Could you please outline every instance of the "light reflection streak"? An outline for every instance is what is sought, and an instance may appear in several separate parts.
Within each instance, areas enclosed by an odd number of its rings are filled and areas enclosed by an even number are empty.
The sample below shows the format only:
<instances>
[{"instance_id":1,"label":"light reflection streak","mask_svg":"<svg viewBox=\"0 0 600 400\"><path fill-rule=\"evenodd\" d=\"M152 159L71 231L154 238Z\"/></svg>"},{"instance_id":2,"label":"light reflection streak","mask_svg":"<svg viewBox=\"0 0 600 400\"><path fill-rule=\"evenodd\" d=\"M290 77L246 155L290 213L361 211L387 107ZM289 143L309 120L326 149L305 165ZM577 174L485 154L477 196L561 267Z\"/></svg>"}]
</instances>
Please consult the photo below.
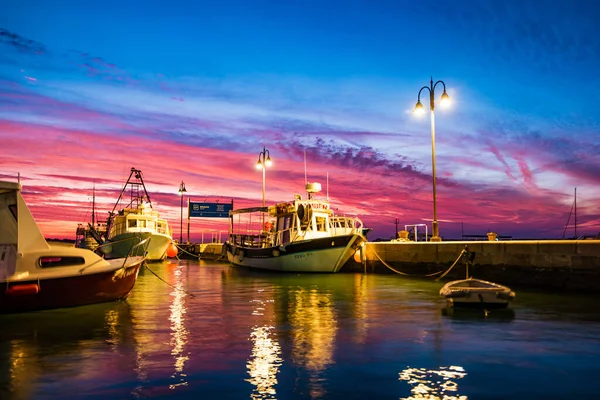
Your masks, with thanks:
<instances>
[{"instance_id":1,"label":"light reflection streak","mask_svg":"<svg viewBox=\"0 0 600 400\"><path fill-rule=\"evenodd\" d=\"M274 326L255 326L250 335L250 339L253 343L252 352L251 356L247 363L247 369L251 379L245 379L255 386L250 398L255 399L276 399L276 393L275 386L277 383L277 375L283 360L280 356L281 352L281 348L276 339L271 337Z\"/></svg>"},{"instance_id":2,"label":"light reflection streak","mask_svg":"<svg viewBox=\"0 0 600 400\"><path fill-rule=\"evenodd\" d=\"M185 363L189 358L185 350L188 334L189 332L185 326L186 318L185 320L186 309L184 299L186 295L183 289L183 285L181 277L182 271L179 269L174 272L176 283L171 294L173 298L170 308L171 312L169 318L171 325L171 339L170 344L172 347L171 354L174 358L174 365L175 371L171 377L180 380L176 383L168 386L172 390L180 386L187 386L188 382L186 381L187 375L183 372Z\"/></svg>"},{"instance_id":3,"label":"light reflection streak","mask_svg":"<svg viewBox=\"0 0 600 400\"><path fill-rule=\"evenodd\" d=\"M114 345L118 345L120 341L119 336L118 324L119 314L116 310L110 310L106 313L105 320L105 325L108 329L108 333L110 338L107 342ZM116 347L112 347L115 352L117 351Z\"/></svg>"},{"instance_id":4,"label":"light reflection streak","mask_svg":"<svg viewBox=\"0 0 600 400\"><path fill-rule=\"evenodd\" d=\"M354 288L355 286L354 294L355 298L353 315L356 322L356 330L353 338L356 342L361 344L365 342L367 334L368 326L367 317L368 317L367 313L368 291L366 274L356 274L354 280Z\"/></svg>"},{"instance_id":5,"label":"light reflection streak","mask_svg":"<svg viewBox=\"0 0 600 400\"><path fill-rule=\"evenodd\" d=\"M453 393L458 391L458 385L455 380L460 379L467 375L463 368L459 366L452 366L448 367L442 367L438 370L429 370L422 368L408 368L399 373L399 380L405 381L413 387L411 390L412 396L400 400L415 400L419 399L434 400L467 400L468 397Z\"/></svg>"},{"instance_id":6,"label":"light reflection streak","mask_svg":"<svg viewBox=\"0 0 600 400\"><path fill-rule=\"evenodd\" d=\"M334 305L330 293L324 293L313 290L303 290L296 291L290 309L290 323L292 327L292 358L295 364L302 366L309 372L310 398L319 398L326 395L326 391L323 385L324 380L319 374L333 363L333 352L337 327L337 322L334 310Z\"/></svg>"}]
</instances>

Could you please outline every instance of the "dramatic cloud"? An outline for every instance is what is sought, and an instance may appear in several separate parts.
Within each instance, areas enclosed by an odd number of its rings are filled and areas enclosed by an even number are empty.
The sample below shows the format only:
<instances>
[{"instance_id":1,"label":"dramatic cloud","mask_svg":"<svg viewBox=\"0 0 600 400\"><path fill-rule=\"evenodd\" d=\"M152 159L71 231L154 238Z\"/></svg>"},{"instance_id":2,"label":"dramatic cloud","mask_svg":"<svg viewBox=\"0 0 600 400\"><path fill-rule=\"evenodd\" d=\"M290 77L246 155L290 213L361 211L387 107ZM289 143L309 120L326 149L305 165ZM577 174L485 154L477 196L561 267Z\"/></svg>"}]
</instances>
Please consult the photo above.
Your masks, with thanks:
<instances>
[{"instance_id":1,"label":"dramatic cloud","mask_svg":"<svg viewBox=\"0 0 600 400\"><path fill-rule=\"evenodd\" d=\"M448 110L435 105L437 202L441 233L446 239L493 230L512 237L562 237L578 189L578 233L600 232L600 122L592 100L600 88L593 76L600 59L600 39L595 35L597 7L589 2L562 3L542 8L534 1L519 2L466 1L410 4L361 5L358 13L322 4L309 12L300 6L275 3L261 12L241 2L236 24L228 26L228 10L215 6L210 19L201 24L191 17L197 9L174 11L173 20L157 26L128 8L97 13L95 25L82 29L89 17L83 5L72 9L81 16L52 29L38 20L17 26L15 22L38 18L14 6L0 21L0 159L0 180L16 180L20 174L26 200L47 237L74 238L76 224L90 221L91 197L94 190L97 215L104 218L113 206L132 166L142 170L155 207L167 218L176 233L180 228L179 182L184 181L191 199L232 202L241 208L261 202L262 175L254 168L259 152L266 146L275 164L266 173L266 201L287 201L304 192L305 180L321 182L338 213L357 214L372 228L371 239L394 237L396 217L404 224L430 223L432 216L432 145L430 117L417 118L411 114L420 87L442 78L454 103ZM225 220L193 220L190 231L196 241L204 231L227 231ZM59 6L44 9L45 20L61 14ZM428 106L428 91L421 92L421 101ZM295 15L283 25L281 15ZM147 12L159 12L149 3Z\"/></svg>"}]
</instances>

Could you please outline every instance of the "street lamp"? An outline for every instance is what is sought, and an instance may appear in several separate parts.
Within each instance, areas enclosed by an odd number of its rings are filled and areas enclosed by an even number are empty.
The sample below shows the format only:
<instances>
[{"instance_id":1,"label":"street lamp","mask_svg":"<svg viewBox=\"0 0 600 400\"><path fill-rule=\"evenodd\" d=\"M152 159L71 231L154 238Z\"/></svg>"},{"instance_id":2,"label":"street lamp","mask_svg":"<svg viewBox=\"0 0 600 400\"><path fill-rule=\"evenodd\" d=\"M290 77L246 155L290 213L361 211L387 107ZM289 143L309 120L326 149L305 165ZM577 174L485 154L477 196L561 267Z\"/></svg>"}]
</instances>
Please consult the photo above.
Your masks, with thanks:
<instances>
[{"instance_id":1,"label":"street lamp","mask_svg":"<svg viewBox=\"0 0 600 400\"><path fill-rule=\"evenodd\" d=\"M265 171L267 167L271 167L272 163L270 156L269 150L263 147L263 150L259 154L258 161L256 165L256 169L262 169L262 207L266 206L265 205Z\"/></svg>"},{"instance_id":2,"label":"street lamp","mask_svg":"<svg viewBox=\"0 0 600 400\"><path fill-rule=\"evenodd\" d=\"M433 186L433 210L432 235L429 241L441 241L439 234L436 204L436 170L435 147L435 135L434 112L435 87L441 83L443 87L443 93L440 100L440 105L444 106L450 103L450 99L446 91L445 83L440 80L434 84L431 77L430 86L423 86L418 93L418 99L413 112L417 114L421 114L425 111L420 99L421 92L425 89L429 90L430 98L431 131L432 145L432 164Z\"/></svg>"},{"instance_id":3,"label":"street lamp","mask_svg":"<svg viewBox=\"0 0 600 400\"><path fill-rule=\"evenodd\" d=\"M270 156L270 152L263 145L263 150L259 153L258 160L257 165L256 163L256 168L262 170L262 207L265 208L265 172L267 167L271 167L272 163ZM264 212L262 212L262 226L264 230Z\"/></svg>"},{"instance_id":4,"label":"street lamp","mask_svg":"<svg viewBox=\"0 0 600 400\"><path fill-rule=\"evenodd\" d=\"M184 182L182 181L179 188L179 193L181 197L180 220L180 238L179 243L182 243L182 239L183 215L183 204L184 192L188 191L186 190Z\"/></svg>"}]
</instances>

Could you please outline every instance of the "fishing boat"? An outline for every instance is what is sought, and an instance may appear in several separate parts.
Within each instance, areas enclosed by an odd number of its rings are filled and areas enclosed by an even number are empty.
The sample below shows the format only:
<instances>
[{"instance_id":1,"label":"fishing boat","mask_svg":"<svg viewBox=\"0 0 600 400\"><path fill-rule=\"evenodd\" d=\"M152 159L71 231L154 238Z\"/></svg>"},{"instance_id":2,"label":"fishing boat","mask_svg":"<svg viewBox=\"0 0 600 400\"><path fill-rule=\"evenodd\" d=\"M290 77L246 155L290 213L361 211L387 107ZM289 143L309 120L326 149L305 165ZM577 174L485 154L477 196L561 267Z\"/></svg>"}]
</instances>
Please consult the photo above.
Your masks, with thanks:
<instances>
[{"instance_id":1,"label":"fishing boat","mask_svg":"<svg viewBox=\"0 0 600 400\"><path fill-rule=\"evenodd\" d=\"M362 222L358 217L335 216L330 206L329 199L316 199L314 195L322 189L320 183L307 183L306 187L307 197L303 199L300 195L296 195L293 201L279 203L266 207L257 207L234 210L230 211L230 231L229 238L224 247L229 262L236 266L284 272L322 272L331 273L338 272L353 255L361 250L366 240Z\"/></svg>"},{"instance_id":2,"label":"fishing boat","mask_svg":"<svg viewBox=\"0 0 600 400\"><path fill-rule=\"evenodd\" d=\"M86 223L88 224L79 223L76 230L75 247L83 248L93 250L95 250L105 241L101 238L106 235L106 222L101 222L96 220L95 205L95 187L94 185L92 200L91 222Z\"/></svg>"},{"instance_id":3,"label":"fishing boat","mask_svg":"<svg viewBox=\"0 0 600 400\"><path fill-rule=\"evenodd\" d=\"M145 186L141 170L131 168L130 174L108 218L106 240L112 243L112 248L107 257L121 257L126 254L133 245L150 238L146 256L148 261L161 261L167 258L167 252L173 241L168 222L154 210L148 193ZM124 206L126 193L129 189L129 201Z\"/></svg>"},{"instance_id":4,"label":"fishing boat","mask_svg":"<svg viewBox=\"0 0 600 400\"><path fill-rule=\"evenodd\" d=\"M109 260L90 250L64 245L51 245L46 241L22 196L20 183L10 182L0 182L0 313L8 313L77 306L111 301L126 298L134 286L141 266L144 261L144 256L128 256ZM142 242L135 246L143 248L148 242ZM129 253L134 253L138 250L134 246Z\"/></svg>"},{"instance_id":5,"label":"fishing boat","mask_svg":"<svg viewBox=\"0 0 600 400\"><path fill-rule=\"evenodd\" d=\"M475 253L469 253L466 246L464 252L466 260L466 279L453 281L449 282L442 287L440 291L440 295L446 298L449 307L494 309L507 308L509 304L515 297L515 293L510 288L496 283L470 277L468 270L469 264L473 259Z\"/></svg>"}]
</instances>

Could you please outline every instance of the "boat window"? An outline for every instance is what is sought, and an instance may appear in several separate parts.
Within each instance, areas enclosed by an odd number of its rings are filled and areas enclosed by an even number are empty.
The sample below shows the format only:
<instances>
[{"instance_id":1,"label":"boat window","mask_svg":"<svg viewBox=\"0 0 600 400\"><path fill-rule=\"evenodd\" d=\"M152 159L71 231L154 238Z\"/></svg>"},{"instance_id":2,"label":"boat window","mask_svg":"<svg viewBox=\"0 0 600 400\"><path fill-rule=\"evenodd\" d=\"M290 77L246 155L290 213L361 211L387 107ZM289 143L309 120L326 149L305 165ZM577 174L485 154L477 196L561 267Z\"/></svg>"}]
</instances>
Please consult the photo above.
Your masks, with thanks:
<instances>
[{"instance_id":1,"label":"boat window","mask_svg":"<svg viewBox=\"0 0 600 400\"><path fill-rule=\"evenodd\" d=\"M324 217L317 216L315 219L316 219L316 230L322 232L328 231L327 230L326 225L327 221L328 220Z\"/></svg>"},{"instance_id":2,"label":"boat window","mask_svg":"<svg viewBox=\"0 0 600 400\"><path fill-rule=\"evenodd\" d=\"M79 256L55 256L51 257L40 257L39 262L40 267L45 268L59 267L81 265L85 264L84 258Z\"/></svg>"},{"instance_id":3,"label":"boat window","mask_svg":"<svg viewBox=\"0 0 600 400\"><path fill-rule=\"evenodd\" d=\"M148 220L147 222L146 220L146 227L152 229L154 229L154 221L152 221Z\"/></svg>"},{"instance_id":4,"label":"boat window","mask_svg":"<svg viewBox=\"0 0 600 400\"><path fill-rule=\"evenodd\" d=\"M17 205L15 204L10 204L8 207L11 213L15 219L17 222L18 220Z\"/></svg>"},{"instance_id":5,"label":"boat window","mask_svg":"<svg viewBox=\"0 0 600 400\"><path fill-rule=\"evenodd\" d=\"M132 220L128 220L128 226L129 228L133 228L137 227L137 220L133 219Z\"/></svg>"}]
</instances>

